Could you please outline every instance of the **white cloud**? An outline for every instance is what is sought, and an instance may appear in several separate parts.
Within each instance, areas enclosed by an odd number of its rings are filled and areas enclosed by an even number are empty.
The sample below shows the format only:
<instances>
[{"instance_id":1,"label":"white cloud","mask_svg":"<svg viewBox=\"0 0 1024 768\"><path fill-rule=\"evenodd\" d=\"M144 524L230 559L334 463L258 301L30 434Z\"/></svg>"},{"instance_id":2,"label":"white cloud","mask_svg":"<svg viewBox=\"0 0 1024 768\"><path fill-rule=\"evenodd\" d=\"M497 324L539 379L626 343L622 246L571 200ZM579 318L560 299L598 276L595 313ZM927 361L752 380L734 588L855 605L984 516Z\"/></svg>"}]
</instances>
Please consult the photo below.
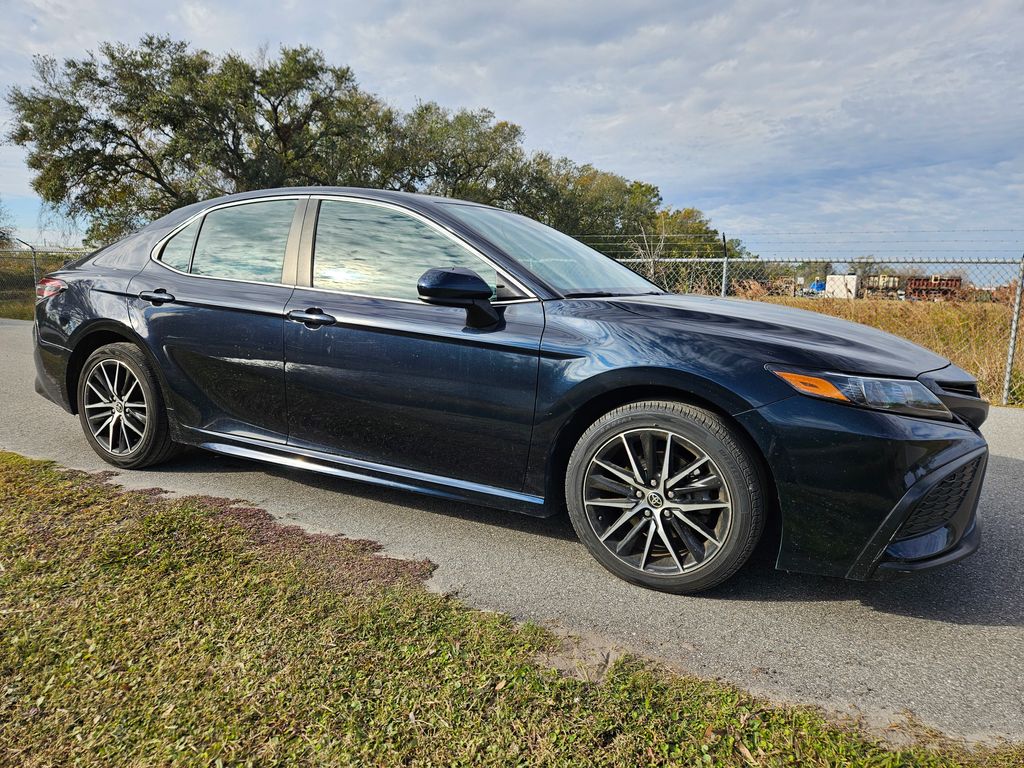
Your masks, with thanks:
<instances>
[{"instance_id":1,"label":"white cloud","mask_svg":"<svg viewBox=\"0 0 1024 768\"><path fill-rule=\"evenodd\" d=\"M13 23L0 30L0 76L10 83L28 82L30 54L76 55L104 40L134 40L146 32L166 32L215 51L254 52L259 46L304 43L322 48L333 62L351 64L363 85L403 107L425 98L451 106L487 106L526 129L528 144L659 184L668 203L703 207L728 230L862 228L961 228L983 221L1012 226L1024 203L1021 181L1024 151L1024 17L1017 2L802 3L743 0L682 4L675 8L652 2L415 2L407 0L373 3L188 2L168 10L150 1L115 6L98 0L14 0ZM0 196L27 195L27 174L16 169L21 150L0 149Z\"/></svg>"}]
</instances>

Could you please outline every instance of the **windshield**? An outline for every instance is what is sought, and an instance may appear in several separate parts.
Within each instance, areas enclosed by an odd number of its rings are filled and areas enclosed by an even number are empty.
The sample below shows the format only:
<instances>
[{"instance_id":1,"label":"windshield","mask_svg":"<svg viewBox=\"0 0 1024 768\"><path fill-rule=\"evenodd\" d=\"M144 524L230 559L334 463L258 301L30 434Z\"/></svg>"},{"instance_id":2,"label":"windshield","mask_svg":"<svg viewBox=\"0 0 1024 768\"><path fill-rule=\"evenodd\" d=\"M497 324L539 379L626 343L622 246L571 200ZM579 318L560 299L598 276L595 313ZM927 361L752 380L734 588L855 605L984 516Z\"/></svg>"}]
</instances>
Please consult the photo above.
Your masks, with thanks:
<instances>
[{"instance_id":1,"label":"windshield","mask_svg":"<svg viewBox=\"0 0 1024 768\"><path fill-rule=\"evenodd\" d=\"M485 237L562 295L568 297L575 296L632 295L663 292L656 286L623 265L558 231L526 217L493 208L462 204L447 204L447 212Z\"/></svg>"}]
</instances>

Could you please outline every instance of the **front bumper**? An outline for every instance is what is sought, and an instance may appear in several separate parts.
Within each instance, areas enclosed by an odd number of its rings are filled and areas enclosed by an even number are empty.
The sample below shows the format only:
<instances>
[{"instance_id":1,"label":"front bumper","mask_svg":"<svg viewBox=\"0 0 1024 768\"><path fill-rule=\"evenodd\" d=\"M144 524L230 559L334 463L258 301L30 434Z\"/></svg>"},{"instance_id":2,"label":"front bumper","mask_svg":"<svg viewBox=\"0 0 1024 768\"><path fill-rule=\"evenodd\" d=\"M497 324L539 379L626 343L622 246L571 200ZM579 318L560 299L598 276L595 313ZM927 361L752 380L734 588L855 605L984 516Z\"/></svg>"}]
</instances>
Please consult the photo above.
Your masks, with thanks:
<instances>
[{"instance_id":1,"label":"front bumper","mask_svg":"<svg viewBox=\"0 0 1024 768\"><path fill-rule=\"evenodd\" d=\"M944 422L877 412L797 396L737 415L764 453L775 483L783 531L776 565L781 569L857 579L880 579L958 561L977 549L980 536L975 515L988 457L987 443L977 431L960 422Z\"/></svg>"},{"instance_id":2,"label":"front bumper","mask_svg":"<svg viewBox=\"0 0 1024 768\"><path fill-rule=\"evenodd\" d=\"M987 463L988 448L981 448L951 462L917 482L893 510L864 548L861 556L846 575L853 579L885 579L900 573L908 573L945 565L962 559L975 552L980 544L980 532L977 522L977 508Z\"/></svg>"},{"instance_id":3,"label":"front bumper","mask_svg":"<svg viewBox=\"0 0 1024 768\"><path fill-rule=\"evenodd\" d=\"M960 561L972 554L979 548L981 541L980 528L975 520L972 525L959 541L951 548L933 556L917 560L886 559L879 562L875 570L870 574L871 578L879 580L887 580L903 574L907 574L948 565Z\"/></svg>"}]
</instances>

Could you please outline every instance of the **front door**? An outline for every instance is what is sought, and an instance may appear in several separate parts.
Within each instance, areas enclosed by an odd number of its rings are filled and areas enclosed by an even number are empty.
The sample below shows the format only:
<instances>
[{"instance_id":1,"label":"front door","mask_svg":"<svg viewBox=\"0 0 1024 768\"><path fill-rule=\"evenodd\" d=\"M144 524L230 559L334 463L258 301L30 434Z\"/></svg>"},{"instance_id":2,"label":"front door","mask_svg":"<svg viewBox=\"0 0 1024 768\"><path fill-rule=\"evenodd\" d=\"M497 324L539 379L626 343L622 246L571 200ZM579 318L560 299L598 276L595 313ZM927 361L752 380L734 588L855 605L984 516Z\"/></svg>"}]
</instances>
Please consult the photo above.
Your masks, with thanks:
<instances>
[{"instance_id":1,"label":"front door","mask_svg":"<svg viewBox=\"0 0 1024 768\"><path fill-rule=\"evenodd\" d=\"M534 415L539 344L543 326L543 306L453 236L419 216L387 204L350 200L321 200L314 239L310 287L298 286L287 304L287 313L308 313L286 323L285 348L290 444L391 466L514 490L522 487ZM428 268L454 266L470 267L491 284L502 321L491 329L468 328L464 309L429 305L417 299L416 282Z\"/></svg>"}]
</instances>

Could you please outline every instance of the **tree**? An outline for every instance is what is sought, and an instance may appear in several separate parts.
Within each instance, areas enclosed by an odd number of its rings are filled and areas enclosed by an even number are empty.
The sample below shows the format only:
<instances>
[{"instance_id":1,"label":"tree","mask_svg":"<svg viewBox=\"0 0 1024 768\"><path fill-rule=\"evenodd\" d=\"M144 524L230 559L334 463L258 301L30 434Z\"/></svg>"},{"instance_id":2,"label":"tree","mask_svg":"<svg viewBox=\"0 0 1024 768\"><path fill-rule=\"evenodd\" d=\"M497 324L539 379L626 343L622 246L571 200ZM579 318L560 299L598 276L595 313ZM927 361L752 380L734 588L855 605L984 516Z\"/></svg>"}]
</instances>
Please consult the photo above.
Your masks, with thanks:
<instances>
[{"instance_id":1,"label":"tree","mask_svg":"<svg viewBox=\"0 0 1024 768\"><path fill-rule=\"evenodd\" d=\"M590 165L579 165L566 158L554 158L543 152L532 155L521 176L520 188L508 207L574 236L611 255L622 256L629 252L624 238L640 231L643 226L652 232L662 196L656 186L597 169Z\"/></svg>"},{"instance_id":2,"label":"tree","mask_svg":"<svg viewBox=\"0 0 1024 768\"><path fill-rule=\"evenodd\" d=\"M634 265L635 270L656 284L667 287L671 282L669 262L664 261L665 257L666 237L664 230L656 232L649 232L641 225L639 234L628 240L628 246L634 259L639 260Z\"/></svg>"},{"instance_id":3,"label":"tree","mask_svg":"<svg viewBox=\"0 0 1024 768\"><path fill-rule=\"evenodd\" d=\"M32 185L44 201L69 218L88 218L87 240L94 242L108 241L178 207L210 197L254 188L308 184L381 184L379 150L396 127L394 113L374 97L359 90L349 68L328 66L320 53L307 48L282 49L279 59L249 61L232 54L219 59L170 39L149 36L135 48L120 44L102 44L99 55L59 63L48 57L35 58L36 84L28 89L12 88L7 97L16 119L9 140L29 148L28 166L36 172Z\"/></svg>"},{"instance_id":4,"label":"tree","mask_svg":"<svg viewBox=\"0 0 1024 768\"><path fill-rule=\"evenodd\" d=\"M400 119L398 132L403 146L402 168L391 182L391 186L443 196L455 197L495 205L507 204L526 159L521 145L523 132L519 126L505 121L497 121L490 110L460 110L454 113L434 103L422 103Z\"/></svg>"},{"instance_id":5,"label":"tree","mask_svg":"<svg viewBox=\"0 0 1024 768\"><path fill-rule=\"evenodd\" d=\"M666 248L666 258L722 258L723 254L722 234L712 226L708 217L698 209L690 207L681 209L665 208L658 212L656 223L658 228L665 233L668 244ZM731 259L747 258L752 256L739 239L730 239L725 242L725 254Z\"/></svg>"},{"instance_id":6,"label":"tree","mask_svg":"<svg viewBox=\"0 0 1024 768\"><path fill-rule=\"evenodd\" d=\"M15 118L7 139L28 149L33 188L56 213L87 224L86 242L97 245L109 242L183 205L233 192L283 186L325 185L356 186L423 192L473 200L526 214L586 241L611 255L628 256L624 238L640 231L666 231L666 247L679 251L683 241L677 234L693 232L713 243L718 234L700 211L664 209L658 187L542 152L526 153L521 127L498 119L490 110L450 110L429 101L403 113L359 88L349 67L329 65L322 53L308 47L282 48L276 57L216 56L167 37L147 36L134 46L108 43L81 59L35 58L35 84L11 89L6 96Z\"/></svg>"},{"instance_id":7,"label":"tree","mask_svg":"<svg viewBox=\"0 0 1024 768\"><path fill-rule=\"evenodd\" d=\"M13 228L9 212L3 204L2 200L0 200L0 248L6 248L11 247L13 235Z\"/></svg>"}]
</instances>

